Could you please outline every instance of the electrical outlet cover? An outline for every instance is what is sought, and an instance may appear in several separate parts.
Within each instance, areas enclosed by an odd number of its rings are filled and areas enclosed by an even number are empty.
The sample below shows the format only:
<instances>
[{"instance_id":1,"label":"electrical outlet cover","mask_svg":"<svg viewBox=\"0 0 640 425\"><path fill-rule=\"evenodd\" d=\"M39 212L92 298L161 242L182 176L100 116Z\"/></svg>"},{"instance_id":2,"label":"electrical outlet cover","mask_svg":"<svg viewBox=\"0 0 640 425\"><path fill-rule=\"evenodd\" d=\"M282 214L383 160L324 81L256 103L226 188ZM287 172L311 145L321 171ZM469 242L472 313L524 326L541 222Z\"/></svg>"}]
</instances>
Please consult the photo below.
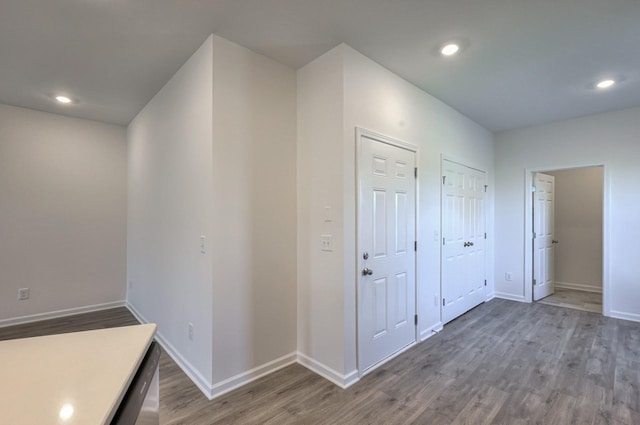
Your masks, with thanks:
<instances>
[{"instance_id":1,"label":"electrical outlet cover","mask_svg":"<svg viewBox=\"0 0 640 425\"><path fill-rule=\"evenodd\" d=\"M326 235L321 235L321 251L329 252L333 252L332 235L324 234Z\"/></svg>"},{"instance_id":2,"label":"electrical outlet cover","mask_svg":"<svg viewBox=\"0 0 640 425\"><path fill-rule=\"evenodd\" d=\"M18 291L18 299L21 300L25 300L29 299L30 293L30 292L29 288L20 288Z\"/></svg>"}]
</instances>

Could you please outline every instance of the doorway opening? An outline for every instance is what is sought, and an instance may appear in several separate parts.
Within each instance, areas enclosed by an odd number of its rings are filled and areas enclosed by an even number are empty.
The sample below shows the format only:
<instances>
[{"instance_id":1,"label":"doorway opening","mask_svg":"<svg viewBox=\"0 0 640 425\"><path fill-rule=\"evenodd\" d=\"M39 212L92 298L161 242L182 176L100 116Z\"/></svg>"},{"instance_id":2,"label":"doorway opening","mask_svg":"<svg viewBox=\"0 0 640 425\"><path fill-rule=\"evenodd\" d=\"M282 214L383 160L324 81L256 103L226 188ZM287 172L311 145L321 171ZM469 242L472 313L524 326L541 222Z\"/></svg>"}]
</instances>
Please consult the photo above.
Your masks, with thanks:
<instances>
[{"instance_id":1,"label":"doorway opening","mask_svg":"<svg viewBox=\"0 0 640 425\"><path fill-rule=\"evenodd\" d=\"M604 167L600 165L575 168L545 170L531 173L531 218L530 222L531 236L531 286L532 300L541 303L603 314L604 275Z\"/></svg>"}]
</instances>

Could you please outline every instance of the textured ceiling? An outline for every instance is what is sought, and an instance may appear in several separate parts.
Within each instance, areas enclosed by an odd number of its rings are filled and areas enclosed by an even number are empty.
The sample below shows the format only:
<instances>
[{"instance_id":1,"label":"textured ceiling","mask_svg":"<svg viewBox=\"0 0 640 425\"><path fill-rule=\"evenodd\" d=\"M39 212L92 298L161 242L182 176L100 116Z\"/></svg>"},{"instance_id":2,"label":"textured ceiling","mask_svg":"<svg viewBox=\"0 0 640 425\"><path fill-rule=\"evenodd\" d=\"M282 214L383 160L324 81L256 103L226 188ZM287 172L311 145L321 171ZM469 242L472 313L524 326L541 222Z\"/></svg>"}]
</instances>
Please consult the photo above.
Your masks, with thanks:
<instances>
[{"instance_id":1,"label":"textured ceiling","mask_svg":"<svg viewBox=\"0 0 640 425\"><path fill-rule=\"evenodd\" d=\"M640 105L640 0L234 0L1 0L0 5L0 103L126 125L212 32L297 69L341 42L346 43L491 130L499 131ZM454 38L463 40L466 49L458 57L444 59L433 53L438 44ZM603 77L613 77L621 82L609 91L594 91L593 84ZM50 97L57 92L68 92L78 103L67 107L55 104Z\"/></svg>"}]
</instances>

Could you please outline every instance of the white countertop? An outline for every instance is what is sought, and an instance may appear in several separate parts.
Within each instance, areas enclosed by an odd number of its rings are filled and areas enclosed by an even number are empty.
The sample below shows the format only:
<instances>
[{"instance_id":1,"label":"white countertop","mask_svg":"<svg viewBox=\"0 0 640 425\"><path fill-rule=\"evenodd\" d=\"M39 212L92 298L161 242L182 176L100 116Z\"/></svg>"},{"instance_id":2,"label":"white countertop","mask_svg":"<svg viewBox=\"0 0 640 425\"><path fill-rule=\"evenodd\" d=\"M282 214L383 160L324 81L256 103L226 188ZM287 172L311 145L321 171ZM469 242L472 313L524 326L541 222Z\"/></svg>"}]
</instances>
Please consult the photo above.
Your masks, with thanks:
<instances>
[{"instance_id":1,"label":"white countertop","mask_svg":"<svg viewBox=\"0 0 640 425\"><path fill-rule=\"evenodd\" d=\"M15 425L65 425L74 424L91 425L108 424L116 410L155 334L156 324L140 325L5 341L0 341L0 423Z\"/></svg>"}]
</instances>

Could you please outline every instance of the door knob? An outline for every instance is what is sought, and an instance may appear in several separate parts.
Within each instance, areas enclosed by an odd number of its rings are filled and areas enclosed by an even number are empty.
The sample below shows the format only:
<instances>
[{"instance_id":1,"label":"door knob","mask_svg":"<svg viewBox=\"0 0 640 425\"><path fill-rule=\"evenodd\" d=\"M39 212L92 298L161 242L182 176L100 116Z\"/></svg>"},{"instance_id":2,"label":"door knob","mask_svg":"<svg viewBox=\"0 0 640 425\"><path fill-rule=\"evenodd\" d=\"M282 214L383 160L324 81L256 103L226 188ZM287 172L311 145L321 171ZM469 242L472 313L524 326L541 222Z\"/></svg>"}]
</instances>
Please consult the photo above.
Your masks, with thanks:
<instances>
[{"instance_id":1,"label":"door knob","mask_svg":"<svg viewBox=\"0 0 640 425\"><path fill-rule=\"evenodd\" d=\"M464 245L462 246L467 247L469 246L469 243L468 242L464 242Z\"/></svg>"},{"instance_id":2,"label":"door knob","mask_svg":"<svg viewBox=\"0 0 640 425\"><path fill-rule=\"evenodd\" d=\"M560 243L556 240L552 240L552 244L557 244Z\"/></svg>"},{"instance_id":3,"label":"door knob","mask_svg":"<svg viewBox=\"0 0 640 425\"><path fill-rule=\"evenodd\" d=\"M368 268L364 268L362 272L363 276L372 275L373 273L373 271L372 270Z\"/></svg>"},{"instance_id":4,"label":"door knob","mask_svg":"<svg viewBox=\"0 0 640 425\"><path fill-rule=\"evenodd\" d=\"M468 242L468 246L474 246L474 243L472 242Z\"/></svg>"}]
</instances>

